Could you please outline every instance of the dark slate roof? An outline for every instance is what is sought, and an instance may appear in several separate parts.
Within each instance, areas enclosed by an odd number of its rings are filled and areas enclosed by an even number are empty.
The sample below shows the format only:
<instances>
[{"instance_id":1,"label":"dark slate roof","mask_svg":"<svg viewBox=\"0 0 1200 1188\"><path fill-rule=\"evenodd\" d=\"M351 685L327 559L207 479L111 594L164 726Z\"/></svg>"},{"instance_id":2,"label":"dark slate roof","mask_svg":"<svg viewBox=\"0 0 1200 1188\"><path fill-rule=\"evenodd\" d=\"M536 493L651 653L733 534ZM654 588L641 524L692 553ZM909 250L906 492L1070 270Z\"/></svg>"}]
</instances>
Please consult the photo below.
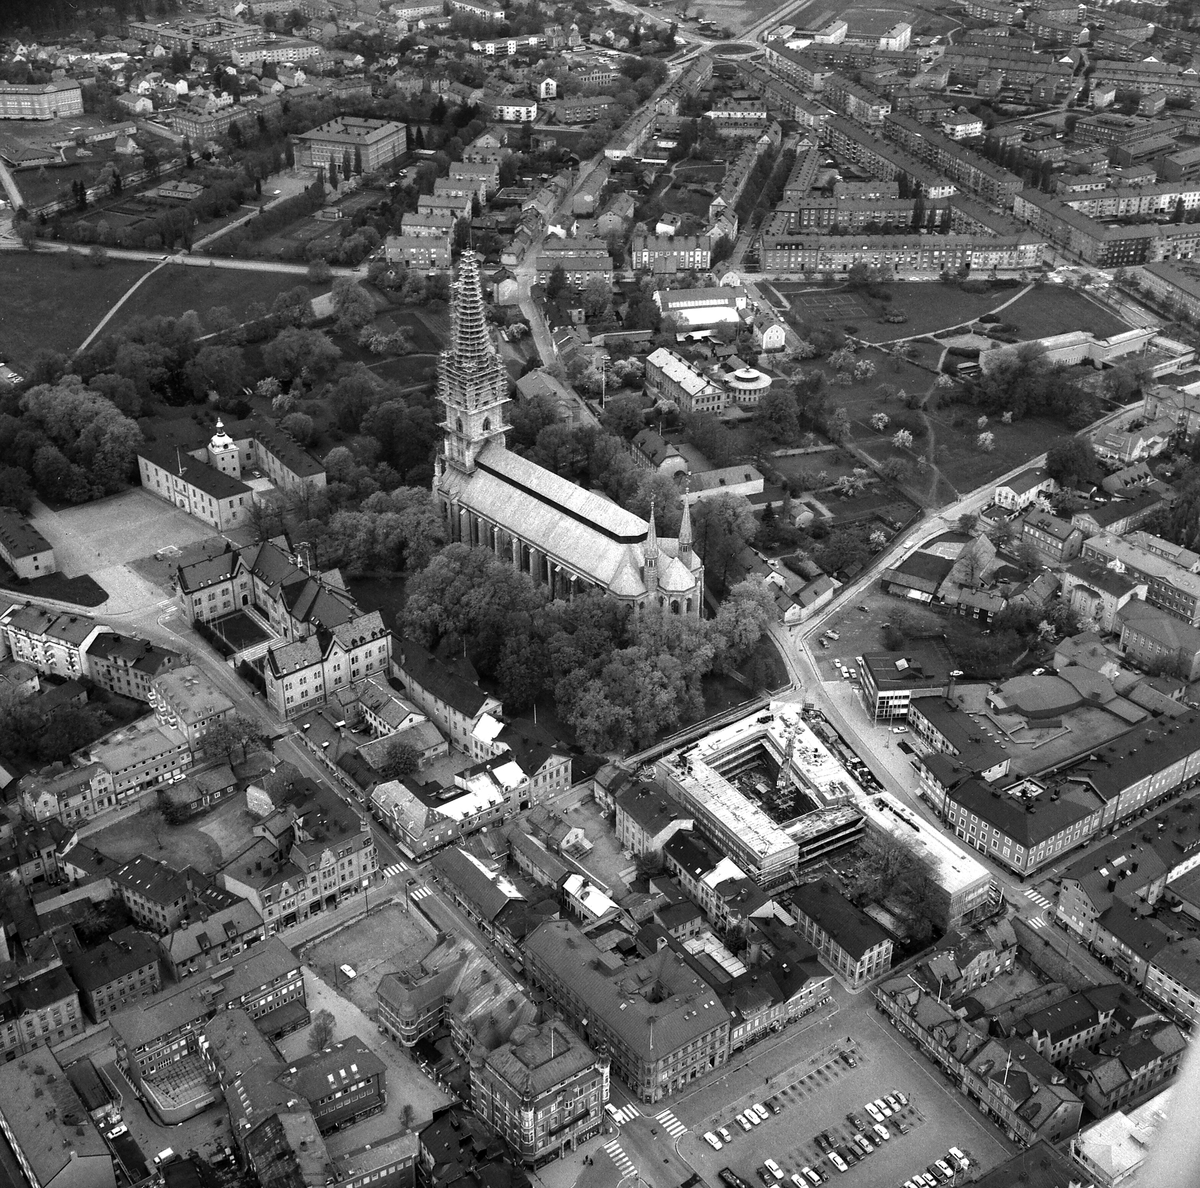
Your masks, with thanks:
<instances>
[{"instance_id":1,"label":"dark slate roof","mask_svg":"<svg viewBox=\"0 0 1200 1188\"><path fill-rule=\"evenodd\" d=\"M181 450L162 444L139 445L137 453L139 457L144 458L170 473L181 477L214 500L221 501L252 492L248 485L204 462L200 462Z\"/></svg>"},{"instance_id":2,"label":"dark slate roof","mask_svg":"<svg viewBox=\"0 0 1200 1188\"><path fill-rule=\"evenodd\" d=\"M474 717L486 702L488 696L473 680L462 674L457 665L452 665L439 659L417 642L409 638L395 639L394 655L398 657L400 666L412 681L443 702L469 717Z\"/></svg>"},{"instance_id":3,"label":"dark slate roof","mask_svg":"<svg viewBox=\"0 0 1200 1188\"><path fill-rule=\"evenodd\" d=\"M845 898L831 879L823 878L818 882L799 885L792 893L792 902L799 911L812 920L852 957L859 960L866 952L888 940L887 934L872 920Z\"/></svg>"}]
</instances>

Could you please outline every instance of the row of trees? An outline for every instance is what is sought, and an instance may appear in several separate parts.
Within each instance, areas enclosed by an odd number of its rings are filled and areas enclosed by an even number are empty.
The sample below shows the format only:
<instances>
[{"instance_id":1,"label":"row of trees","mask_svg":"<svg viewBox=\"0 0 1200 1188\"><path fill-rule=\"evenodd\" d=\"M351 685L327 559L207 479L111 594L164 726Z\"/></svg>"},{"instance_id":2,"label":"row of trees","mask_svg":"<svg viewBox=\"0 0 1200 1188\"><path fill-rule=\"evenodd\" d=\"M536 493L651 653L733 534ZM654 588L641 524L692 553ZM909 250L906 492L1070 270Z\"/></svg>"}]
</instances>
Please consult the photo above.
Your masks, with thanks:
<instances>
[{"instance_id":1,"label":"row of trees","mask_svg":"<svg viewBox=\"0 0 1200 1188\"><path fill-rule=\"evenodd\" d=\"M403 623L426 646L466 647L482 674L498 683L507 709L519 712L548 695L583 747L594 752L635 749L703 712L702 679L711 673L732 671L749 656L768 628L775 609L768 590L757 580L737 584L712 621L689 620L654 609L638 614L610 597L595 593L570 602L550 601L546 589L490 551L453 543L437 553L425 569L411 579Z\"/></svg>"}]
</instances>

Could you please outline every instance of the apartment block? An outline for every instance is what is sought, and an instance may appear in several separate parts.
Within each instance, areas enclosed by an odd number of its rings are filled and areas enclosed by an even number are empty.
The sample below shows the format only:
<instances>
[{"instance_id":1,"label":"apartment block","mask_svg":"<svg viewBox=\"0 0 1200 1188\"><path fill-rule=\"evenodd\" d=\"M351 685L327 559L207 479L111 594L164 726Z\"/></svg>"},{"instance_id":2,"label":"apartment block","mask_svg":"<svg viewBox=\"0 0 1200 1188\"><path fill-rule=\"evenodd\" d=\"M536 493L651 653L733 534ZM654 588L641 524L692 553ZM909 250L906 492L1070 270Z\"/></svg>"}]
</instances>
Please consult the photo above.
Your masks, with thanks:
<instances>
[{"instance_id":1,"label":"apartment block","mask_svg":"<svg viewBox=\"0 0 1200 1188\"><path fill-rule=\"evenodd\" d=\"M819 882L799 885L791 894L791 906L796 916L797 931L816 948L825 963L852 989L857 989L891 969L893 941L877 924L848 901L829 878L822 878Z\"/></svg>"}]
</instances>

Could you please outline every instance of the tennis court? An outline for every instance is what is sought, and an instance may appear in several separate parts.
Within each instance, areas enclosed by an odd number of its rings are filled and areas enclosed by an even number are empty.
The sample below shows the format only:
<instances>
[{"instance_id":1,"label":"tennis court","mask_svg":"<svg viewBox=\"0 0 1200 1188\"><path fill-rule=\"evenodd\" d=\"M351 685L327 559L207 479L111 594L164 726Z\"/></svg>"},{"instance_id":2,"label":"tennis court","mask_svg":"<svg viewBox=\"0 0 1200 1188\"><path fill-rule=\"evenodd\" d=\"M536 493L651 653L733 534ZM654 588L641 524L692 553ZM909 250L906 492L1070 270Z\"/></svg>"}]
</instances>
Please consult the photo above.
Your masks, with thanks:
<instances>
[{"instance_id":1,"label":"tennis court","mask_svg":"<svg viewBox=\"0 0 1200 1188\"><path fill-rule=\"evenodd\" d=\"M857 295L848 293L823 294L819 293L792 294L788 298L797 313L806 318L823 317L827 320L841 320L850 318L867 319L874 316Z\"/></svg>"}]
</instances>

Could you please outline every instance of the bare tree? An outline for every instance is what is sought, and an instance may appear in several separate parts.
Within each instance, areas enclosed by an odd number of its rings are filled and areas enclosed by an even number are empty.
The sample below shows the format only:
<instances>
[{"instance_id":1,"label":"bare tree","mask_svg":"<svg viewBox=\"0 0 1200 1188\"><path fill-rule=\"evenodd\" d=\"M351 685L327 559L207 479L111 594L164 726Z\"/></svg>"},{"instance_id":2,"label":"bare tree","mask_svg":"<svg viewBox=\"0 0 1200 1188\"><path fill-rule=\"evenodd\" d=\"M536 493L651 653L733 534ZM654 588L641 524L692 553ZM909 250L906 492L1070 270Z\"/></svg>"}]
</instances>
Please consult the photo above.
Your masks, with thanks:
<instances>
[{"instance_id":1,"label":"bare tree","mask_svg":"<svg viewBox=\"0 0 1200 1188\"><path fill-rule=\"evenodd\" d=\"M309 1048L313 1051L319 1051L329 1046L335 1032L336 1020L332 1013L326 1009L320 1009L312 1020L308 1041Z\"/></svg>"}]
</instances>

